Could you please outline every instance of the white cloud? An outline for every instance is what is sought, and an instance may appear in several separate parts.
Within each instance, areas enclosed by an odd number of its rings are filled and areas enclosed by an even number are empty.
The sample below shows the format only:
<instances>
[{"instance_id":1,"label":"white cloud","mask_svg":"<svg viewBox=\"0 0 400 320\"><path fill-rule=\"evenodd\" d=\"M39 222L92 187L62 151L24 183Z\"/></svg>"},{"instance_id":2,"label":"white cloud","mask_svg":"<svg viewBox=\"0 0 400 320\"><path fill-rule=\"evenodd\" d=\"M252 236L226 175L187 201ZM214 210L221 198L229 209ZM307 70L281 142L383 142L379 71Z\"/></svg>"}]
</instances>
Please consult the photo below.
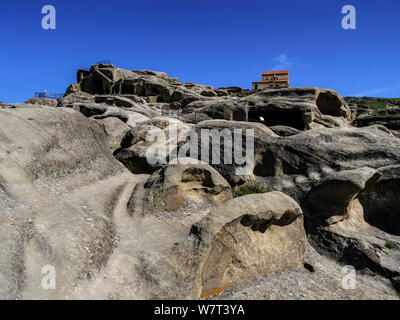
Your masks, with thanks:
<instances>
[{"instance_id":1,"label":"white cloud","mask_svg":"<svg viewBox=\"0 0 400 320\"><path fill-rule=\"evenodd\" d=\"M273 59L276 63L274 67L273 68L274 70L278 70L289 69L293 64L288 58L286 54L280 54L280 55L276 57Z\"/></svg>"}]
</instances>

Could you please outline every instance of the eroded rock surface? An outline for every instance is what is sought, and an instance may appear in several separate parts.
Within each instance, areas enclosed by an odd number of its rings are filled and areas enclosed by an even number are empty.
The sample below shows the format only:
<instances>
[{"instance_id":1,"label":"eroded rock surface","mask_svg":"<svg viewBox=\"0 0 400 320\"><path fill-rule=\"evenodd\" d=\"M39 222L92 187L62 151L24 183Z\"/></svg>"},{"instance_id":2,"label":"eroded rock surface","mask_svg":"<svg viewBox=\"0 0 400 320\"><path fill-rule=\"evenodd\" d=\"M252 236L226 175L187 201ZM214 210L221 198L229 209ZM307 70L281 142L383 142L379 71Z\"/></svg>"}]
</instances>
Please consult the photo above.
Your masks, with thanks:
<instances>
[{"instance_id":1,"label":"eroded rock surface","mask_svg":"<svg viewBox=\"0 0 400 320\"><path fill-rule=\"evenodd\" d=\"M163 215L167 213L180 212L186 215L193 216L196 211L201 211L202 216L206 213L210 206L216 206L232 198L231 187L226 181L217 171L207 164L203 163L191 164L170 164L156 172L140 187L144 189L145 195L140 194L139 198L134 192L130 207L134 214L148 214L151 212L157 215ZM139 202L145 204L141 206L134 205Z\"/></svg>"},{"instance_id":2,"label":"eroded rock surface","mask_svg":"<svg viewBox=\"0 0 400 320\"><path fill-rule=\"evenodd\" d=\"M212 296L221 292L226 288L256 275L267 275L275 271L289 269L301 264L304 260L306 247L306 240L301 209L293 199L279 192L272 192L258 195L250 195L230 200L222 204L192 226L189 235L178 240L175 234L174 244L168 249L164 250L162 255L155 255L151 252L146 252L143 256L143 273L153 287L151 298L195 298ZM165 274L160 270L168 270ZM177 293L176 288L181 288ZM173 228L179 228L178 224Z\"/></svg>"},{"instance_id":3,"label":"eroded rock surface","mask_svg":"<svg viewBox=\"0 0 400 320\"><path fill-rule=\"evenodd\" d=\"M112 220L113 210L118 200L118 195L127 183L126 169L112 157L104 134L99 126L73 110L43 107L41 108L21 108L2 110L0 119L1 159L0 171L1 191L1 259L0 295L3 299L32 298L67 298L75 285L81 280L92 276L105 265L117 241L117 234ZM57 272L57 291L41 290L42 269L47 265L53 266Z\"/></svg>"},{"instance_id":4,"label":"eroded rock surface","mask_svg":"<svg viewBox=\"0 0 400 320\"><path fill-rule=\"evenodd\" d=\"M25 103L1 104L0 113L0 297L6 299L197 299L201 298L310 299L398 299L400 270L399 185L400 142L398 133L381 125L356 128L352 123L359 110L351 106L335 91L311 87L266 90L255 92L234 87L219 88L180 81L162 72L122 70L111 65L99 64L77 72L77 83L70 85L61 100L31 98ZM347 292L340 284L341 267L352 264L357 271L359 288ZM42 268L51 266L56 272L56 289L42 289ZM252 192L264 192L231 198L244 184ZM228 150L241 161L224 161ZM205 131L210 133L209 139L201 140ZM235 155L234 147L242 151Z\"/></svg>"}]
</instances>

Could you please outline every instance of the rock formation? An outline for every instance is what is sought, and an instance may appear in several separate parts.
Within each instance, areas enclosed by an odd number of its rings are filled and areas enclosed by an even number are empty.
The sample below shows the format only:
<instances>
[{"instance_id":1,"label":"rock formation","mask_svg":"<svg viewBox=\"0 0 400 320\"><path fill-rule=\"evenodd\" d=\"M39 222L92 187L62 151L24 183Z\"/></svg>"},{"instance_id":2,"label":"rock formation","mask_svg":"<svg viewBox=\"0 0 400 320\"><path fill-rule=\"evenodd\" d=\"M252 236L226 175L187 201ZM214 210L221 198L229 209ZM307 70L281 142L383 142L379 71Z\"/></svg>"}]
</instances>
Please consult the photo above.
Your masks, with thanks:
<instances>
[{"instance_id":1,"label":"rock formation","mask_svg":"<svg viewBox=\"0 0 400 320\"><path fill-rule=\"evenodd\" d=\"M353 125L359 111L333 90L310 87L302 88L271 89L255 92L234 87L219 88L180 81L162 72L122 70L111 65L99 64L77 72L77 83L71 84L61 99L31 98L24 103L0 104L0 299L216 299L220 298L287 299L291 298L364 299L398 299L400 266L400 142L398 133L380 124L360 128ZM345 290L341 285L341 270L344 265L353 265L357 271L357 290ZM56 288L48 291L42 287L43 268L51 266L56 272ZM242 162L212 161L233 154L239 144ZM254 194L237 196L244 186ZM199 139L203 132L210 132L209 140ZM202 161L205 154L211 157L211 161Z\"/></svg>"}]
</instances>

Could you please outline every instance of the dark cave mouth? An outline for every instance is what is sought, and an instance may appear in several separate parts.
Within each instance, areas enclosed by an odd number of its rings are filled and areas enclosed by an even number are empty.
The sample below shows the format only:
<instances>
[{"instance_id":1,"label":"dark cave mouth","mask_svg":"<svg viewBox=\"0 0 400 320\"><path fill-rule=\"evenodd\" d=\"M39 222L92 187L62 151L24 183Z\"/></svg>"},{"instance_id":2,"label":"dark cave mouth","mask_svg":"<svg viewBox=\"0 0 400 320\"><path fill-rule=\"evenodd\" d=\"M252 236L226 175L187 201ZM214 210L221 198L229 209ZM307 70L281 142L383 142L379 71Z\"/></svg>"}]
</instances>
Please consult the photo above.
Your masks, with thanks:
<instances>
[{"instance_id":1,"label":"dark cave mouth","mask_svg":"<svg viewBox=\"0 0 400 320\"><path fill-rule=\"evenodd\" d=\"M302 112L298 109L278 110L252 110L250 109L248 113L248 122L257 122L262 123L269 127L274 126L281 125L291 127L300 130L305 130L305 125Z\"/></svg>"},{"instance_id":2,"label":"dark cave mouth","mask_svg":"<svg viewBox=\"0 0 400 320\"><path fill-rule=\"evenodd\" d=\"M338 97L334 94L330 92L321 92L318 96L316 102L316 104L318 108L322 114L327 115L338 117L341 116L341 111L342 103Z\"/></svg>"}]
</instances>

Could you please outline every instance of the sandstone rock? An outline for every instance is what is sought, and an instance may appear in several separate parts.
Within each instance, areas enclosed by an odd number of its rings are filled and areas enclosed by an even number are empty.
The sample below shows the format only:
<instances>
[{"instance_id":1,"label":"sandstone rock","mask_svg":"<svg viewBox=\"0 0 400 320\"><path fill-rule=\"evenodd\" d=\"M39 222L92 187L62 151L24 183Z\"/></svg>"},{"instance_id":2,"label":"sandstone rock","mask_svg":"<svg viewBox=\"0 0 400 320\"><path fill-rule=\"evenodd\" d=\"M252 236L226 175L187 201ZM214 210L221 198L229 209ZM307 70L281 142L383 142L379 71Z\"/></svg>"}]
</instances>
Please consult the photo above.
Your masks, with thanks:
<instances>
[{"instance_id":1,"label":"sandstone rock","mask_svg":"<svg viewBox=\"0 0 400 320\"><path fill-rule=\"evenodd\" d=\"M393 285L398 292L400 292L400 276L396 276L398 277L393 277L391 280L393 284Z\"/></svg>"},{"instance_id":2,"label":"sandstone rock","mask_svg":"<svg viewBox=\"0 0 400 320\"><path fill-rule=\"evenodd\" d=\"M352 112L342 97L333 90L314 88L292 88L267 90L251 94L240 88L233 87L216 90L210 86L199 85L194 83L183 83L169 78L167 74L145 70L139 71L132 71L120 69L107 65L95 65L89 71L79 70L77 76L80 90L92 94L103 95L107 94L122 95L133 95L143 97L149 103L178 103L180 108L183 108L184 120L192 123L196 123L203 120L214 119L236 120L243 121L249 120L259 122L261 116L267 126L284 125L302 130L320 126L331 127L340 127L350 124L354 119ZM98 98L98 102L103 102L102 98ZM119 102L124 105L128 102Z\"/></svg>"},{"instance_id":3,"label":"sandstone rock","mask_svg":"<svg viewBox=\"0 0 400 320\"><path fill-rule=\"evenodd\" d=\"M364 169L357 170L341 172L337 174L340 178L338 183L336 178L336 185L343 189L343 182L347 180L347 190L353 189L346 199L336 190L331 190L331 197L323 196L317 200L320 204L320 208L314 210L314 214L324 218L323 212L344 212L344 215L332 216L323 223L312 220L307 220L306 225L309 241L320 253L332 257L341 262L352 266L366 274L392 279L400 274L400 268L398 262L400 258L399 244L400 236L383 232L368 222L385 221L380 217L374 221L367 213L369 207L365 204L365 200L372 204L381 205L379 198L373 198L370 192L375 189L384 171L380 169L376 171ZM394 206L397 200L389 197L381 200L389 200L390 205ZM390 208L386 211L380 211L390 213ZM390 216L386 221L391 221ZM329 184L326 179L325 185ZM384 229L377 223L380 228Z\"/></svg>"},{"instance_id":4,"label":"sandstone rock","mask_svg":"<svg viewBox=\"0 0 400 320\"><path fill-rule=\"evenodd\" d=\"M235 199L227 203L208 216L193 227L191 233L199 239L202 246L210 247L207 262L204 266L202 273L202 297L209 296L219 292L226 287L243 280L254 274L265 275L284 269L290 269L302 263L306 247L305 233L303 229L301 210L293 200L280 193L270 193L262 195L249 195ZM246 248L241 248L240 244L246 244ZM251 256L259 258L252 261Z\"/></svg>"},{"instance_id":5,"label":"sandstone rock","mask_svg":"<svg viewBox=\"0 0 400 320\"><path fill-rule=\"evenodd\" d=\"M58 106L61 107L71 107L76 103L87 103L92 104L90 103L95 103L95 96L85 92L77 91L64 96L59 102Z\"/></svg>"},{"instance_id":6,"label":"sandstone rock","mask_svg":"<svg viewBox=\"0 0 400 320\"><path fill-rule=\"evenodd\" d=\"M33 108L41 108L44 106L37 104L19 103L11 103L3 106L4 109L12 109Z\"/></svg>"},{"instance_id":7,"label":"sandstone rock","mask_svg":"<svg viewBox=\"0 0 400 320\"><path fill-rule=\"evenodd\" d=\"M343 220L329 226L306 223L306 227L309 242L319 253L332 258L344 264L352 266L357 270L361 270L365 274L376 277L377 276L388 279L392 279L400 275L400 268L398 262L400 258L400 251L398 250L400 243L400 237L383 232L365 222L363 208L358 198L353 203L353 207L349 212L349 216ZM393 248L387 248L388 242L392 244Z\"/></svg>"},{"instance_id":8,"label":"sandstone rock","mask_svg":"<svg viewBox=\"0 0 400 320\"><path fill-rule=\"evenodd\" d=\"M211 90L204 90L202 91L201 91L200 95L210 97L216 97L217 95L217 93L215 91Z\"/></svg>"},{"instance_id":9,"label":"sandstone rock","mask_svg":"<svg viewBox=\"0 0 400 320\"><path fill-rule=\"evenodd\" d=\"M111 155L104 133L98 125L71 109L42 107L38 108L21 108L2 110L0 118L1 161L0 172L0 203L2 215L0 220L1 232L0 296L4 299L65 299L72 293L74 285L83 279L90 277L104 266L116 243L116 231L110 218L119 195L127 180L126 171ZM45 290L41 288L42 268L47 265L52 265L57 272L57 290Z\"/></svg>"},{"instance_id":10,"label":"sandstone rock","mask_svg":"<svg viewBox=\"0 0 400 320\"><path fill-rule=\"evenodd\" d=\"M343 263L338 262L331 258L320 255L309 247L307 259L311 258L315 271L311 272L302 267L295 268L288 271L275 272L274 274L263 277L254 278L228 288L221 294L212 298L212 300L304 300L399 300L398 293L391 286L390 281L376 274L369 274L365 272L356 272L356 284L355 288L350 290L343 286L343 275L348 273L350 269L344 269ZM223 303L223 301L214 301L214 303Z\"/></svg>"},{"instance_id":11,"label":"sandstone rock","mask_svg":"<svg viewBox=\"0 0 400 320\"><path fill-rule=\"evenodd\" d=\"M338 128L323 128L310 130L286 137L280 137L264 125L250 122L212 120L200 122L193 129L198 139L198 157L200 157L203 149L209 150L210 159L213 153L219 155L220 162L212 165L232 186L256 179L269 191L280 190L299 200L308 192L311 186L329 173L360 168L367 166L376 169L385 166L397 164L400 159L400 147L397 137L376 127L356 128L352 127ZM233 147L227 141L223 133L232 136L235 129L240 130L243 135L238 143L243 143L242 148L245 155L246 130L254 129L254 159L248 158L247 162L251 164L249 173L245 175L236 175L236 169L242 167L235 162L224 162L225 154L225 148L230 148L234 154ZM201 141L201 129L214 130L215 139L220 142L211 144L208 140Z\"/></svg>"},{"instance_id":12,"label":"sandstone rock","mask_svg":"<svg viewBox=\"0 0 400 320\"><path fill-rule=\"evenodd\" d=\"M246 121L246 109L244 105L240 103L236 97L218 97L204 101L194 101L189 103L182 111L182 119L190 123L197 123L206 120L219 119L223 120L227 120Z\"/></svg>"},{"instance_id":13,"label":"sandstone rock","mask_svg":"<svg viewBox=\"0 0 400 320\"><path fill-rule=\"evenodd\" d=\"M115 157L127 167L132 173L152 173L160 168L167 163L169 154L176 148L177 143L186 137L187 133L190 129L190 126L176 119L164 117L157 117L144 121L138 122L136 127L126 133L121 142L121 148L114 152Z\"/></svg>"},{"instance_id":14,"label":"sandstone rock","mask_svg":"<svg viewBox=\"0 0 400 320\"><path fill-rule=\"evenodd\" d=\"M291 127L279 125L277 126L270 126L269 128L275 133L280 136L291 136L300 133L301 131L297 129Z\"/></svg>"},{"instance_id":15,"label":"sandstone rock","mask_svg":"<svg viewBox=\"0 0 400 320\"><path fill-rule=\"evenodd\" d=\"M116 107L110 106L104 104L92 103L73 103L70 107L80 112L84 115L89 118L96 119L104 119L110 117L114 117L119 119L130 127L135 127L136 123L144 121L148 119L148 117L141 113Z\"/></svg>"},{"instance_id":16,"label":"sandstone rock","mask_svg":"<svg viewBox=\"0 0 400 320\"><path fill-rule=\"evenodd\" d=\"M192 220L196 213L203 215L213 206L216 206L232 198L231 187L215 169L208 165L203 163L193 164L183 164L177 159L177 164L170 164L152 175L142 187L145 193L138 196L134 194L129 205L133 214L145 214L164 215L171 212L178 213L183 213L184 219L187 215Z\"/></svg>"},{"instance_id":17,"label":"sandstone rock","mask_svg":"<svg viewBox=\"0 0 400 320\"><path fill-rule=\"evenodd\" d=\"M80 90L95 95L107 95L111 94L118 95L133 95L145 97L149 103L160 102L165 102L170 103L179 101L184 105L192 101L202 99L200 93L211 87L198 85L193 85L193 88L184 84L181 84L177 78L169 78L166 73L146 70L134 71L119 69L111 65L96 65L87 70L78 70L77 77Z\"/></svg>"},{"instance_id":18,"label":"sandstone rock","mask_svg":"<svg viewBox=\"0 0 400 320\"><path fill-rule=\"evenodd\" d=\"M119 148L122 139L125 134L129 129L130 127L118 118L116 117L105 117L107 118L99 119L95 119L95 120L102 128L107 135L108 139L108 142L111 148L111 150L115 150Z\"/></svg>"},{"instance_id":19,"label":"sandstone rock","mask_svg":"<svg viewBox=\"0 0 400 320\"><path fill-rule=\"evenodd\" d=\"M354 120L354 116L345 101L339 94L332 90L311 87L309 88L295 88L273 89L266 90L241 97L232 96L212 99L205 101L197 101L189 104L184 112L186 113L189 121L196 121L195 117L189 115L192 113L196 113L200 120L205 120L204 115L210 119L218 119L262 122L268 126L273 126L282 125L291 127L301 130L309 129L315 127L342 127L350 124Z\"/></svg>"},{"instance_id":20,"label":"sandstone rock","mask_svg":"<svg viewBox=\"0 0 400 320\"><path fill-rule=\"evenodd\" d=\"M343 126L352 122L351 113L349 108L342 97L333 90L322 89L310 87L311 88L291 88L267 90L256 93L246 98L248 105L248 118L258 120L259 115L264 118L267 126L276 125L285 125L302 130L312 127L314 123L328 127Z\"/></svg>"},{"instance_id":21,"label":"sandstone rock","mask_svg":"<svg viewBox=\"0 0 400 320\"><path fill-rule=\"evenodd\" d=\"M65 94L63 95L66 96L67 96L74 93L79 93L81 90L80 84L78 83L74 83L70 84L66 90Z\"/></svg>"},{"instance_id":22,"label":"sandstone rock","mask_svg":"<svg viewBox=\"0 0 400 320\"><path fill-rule=\"evenodd\" d=\"M240 93L244 90L242 88L238 87L220 87L222 88L218 88L218 90L223 90L229 93L230 94L235 94Z\"/></svg>"},{"instance_id":23,"label":"sandstone rock","mask_svg":"<svg viewBox=\"0 0 400 320\"><path fill-rule=\"evenodd\" d=\"M197 153L199 158L204 153L208 154L208 159L203 161L208 161L232 185L241 184L251 178L257 161L257 154L255 155L256 160L253 159L254 155L251 151L244 154L243 163L239 164L235 161L234 149L234 134L235 130L239 130L239 136L241 140L241 147L246 150L247 135L251 140L255 136L264 141L279 137L268 128L261 124L255 123L236 121L212 120L210 121L203 121L197 124L193 130L195 133L194 138L198 138L198 151ZM231 159L226 159L225 154L226 147L233 151ZM178 147L178 153L186 145L182 142ZM202 139L202 132L208 133L208 139ZM243 171L241 174L239 171Z\"/></svg>"},{"instance_id":24,"label":"sandstone rock","mask_svg":"<svg viewBox=\"0 0 400 320\"><path fill-rule=\"evenodd\" d=\"M377 169L381 176L378 181L360 194L360 201L364 209L364 216L366 221L372 225L392 234L400 235L400 201L399 197L400 191L400 165L393 165L391 166L384 167Z\"/></svg>"},{"instance_id":25,"label":"sandstone rock","mask_svg":"<svg viewBox=\"0 0 400 320\"><path fill-rule=\"evenodd\" d=\"M328 220L330 223L347 218L352 206L352 201L367 187L374 184L381 175L375 170L367 167L363 168L343 171L329 175L317 183L313 185L311 189L308 193L304 202L304 206L308 207L309 217L313 219Z\"/></svg>"},{"instance_id":26,"label":"sandstone rock","mask_svg":"<svg viewBox=\"0 0 400 320\"><path fill-rule=\"evenodd\" d=\"M208 297L222 292L225 288L249 279L256 275L267 275L279 270L287 270L302 264L306 247L306 241L301 210L295 201L283 194L278 192L245 196L225 202L191 228L190 235L176 244L171 250L164 253L161 257L147 256L143 257L143 274L150 279L148 283L156 294L149 297L158 298L167 298L171 297L190 298Z\"/></svg>"},{"instance_id":27,"label":"sandstone rock","mask_svg":"<svg viewBox=\"0 0 400 320\"><path fill-rule=\"evenodd\" d=\"M398 132L379 125L357 128L351 126L355 116L370 111L348 105L336 91L311 87L266 90L257 92L231 87L217 89L169 77L166 73L147 70L132 71L120 69L108 64L97 64L89 69L77 71L77 83L70 86L61 100L36 99L0 106L0 242L0 297L7 299L153 299L191 299L241 296L243 288L248 288L249 297L323 297L348 298L393 297L400 273L399 188L400 145ZM341 264L354 265L361 285L356 294L338 288ZM42 266L55 266L57 274L56 290L41 289ZM231 186L237 187L243 184L256 185L268 192L232 199ZM226 161L225 155L237 148L241 163ZM307 238L309 243L317 250L306 258ZM307 280L314 284L315 291L306 290ZM202 139L205 130L211 140ZM328 287L331 295L323 295Z\"/></svg>"},{"instance_id":28,"label":"sandstone rock","mask_svg":"<svg viewBox=\"0 0 400 320\"><path fill-rule=\"evenodd\" d=\"M38 98L34 97L36 98L31 98L24 102L27 104L39 105L46 106L56 107L57 106L59 102L58 99L42 98Z\"/></svg>"},{"instance_id":29,"label":"sandstone rock","mask_svg":"<svg viewBox=\"0 0 400 320\"><path fill-rule=\"evenodd\" d=\"M136 104L130 99L125 97L121 97L112 95L102 95L98 96L95 96L95 102L98 103L104 103L110 105L115 105L119 107L123 107L130 108L134 106Z\"/></svg>"}]
</instances>

